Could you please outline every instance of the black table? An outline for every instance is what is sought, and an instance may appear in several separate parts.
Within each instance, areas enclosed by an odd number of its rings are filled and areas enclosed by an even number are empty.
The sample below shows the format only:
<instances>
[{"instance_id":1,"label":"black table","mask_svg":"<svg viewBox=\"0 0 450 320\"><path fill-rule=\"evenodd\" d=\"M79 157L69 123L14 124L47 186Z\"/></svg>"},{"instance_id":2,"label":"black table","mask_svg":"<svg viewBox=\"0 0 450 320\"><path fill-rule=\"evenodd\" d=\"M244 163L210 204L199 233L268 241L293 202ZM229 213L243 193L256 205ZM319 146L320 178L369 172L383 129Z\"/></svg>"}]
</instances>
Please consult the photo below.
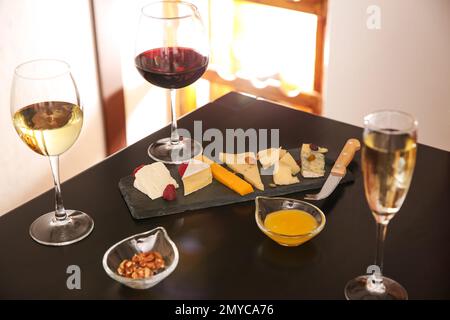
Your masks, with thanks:
<instances>
[{"instance_id":1,"label":"black table","mask_svg":"<svg viewBox=\"0 0 450 320\"><path fill-rule=\"evenodd\" d=\"M330 198L318 203L327 215L327 225L319 236L305 245L295 248L284 248L274 243L259 231L254 221L254 206L253 202L207 209L141 221L133 221L117 187L120 178L127 175L139 164L148 163L147 148L151 142L169 135L168 127L118 153L63 184L63 191L66 207L79 209L90 214L95 221L95 229L88 238L79 243L61 248L45 247L33 242L28 233L29 226L36 217L51 210L53 202L53 189L0 218L0 298L130 299L344 299L343 290L347 281L358 275L364 274L368 265L372 264L375 247L375 224L365 200L358 157L352 167L356 181L352 184L339 187ZM411 299L450 299L450 258L449 153L420 144L414 179L408 196L400 212L389 227L385 253L385 273L405 286ZM204 130L211 128L280 128L281 144L287 148L297 147L303 142L312 142L329 147L331 157L336 157L347 138L361 137L361 128L352 126L237 94L231 93L183 118L179 126L192 130L194 120L203 120ZM130 235L148 230L160 225L165 227L179 248L180 260L178 267L172 275L153 289L142 291L129 289L115 282L106 275L101 262L104 252L114 243ZM66 286L67 275L66 270L69 265L78 265L81 269L81 290L68 290ZM294 194L292 198L301 198L303 194Z\"/></svg>"}]
</instances>

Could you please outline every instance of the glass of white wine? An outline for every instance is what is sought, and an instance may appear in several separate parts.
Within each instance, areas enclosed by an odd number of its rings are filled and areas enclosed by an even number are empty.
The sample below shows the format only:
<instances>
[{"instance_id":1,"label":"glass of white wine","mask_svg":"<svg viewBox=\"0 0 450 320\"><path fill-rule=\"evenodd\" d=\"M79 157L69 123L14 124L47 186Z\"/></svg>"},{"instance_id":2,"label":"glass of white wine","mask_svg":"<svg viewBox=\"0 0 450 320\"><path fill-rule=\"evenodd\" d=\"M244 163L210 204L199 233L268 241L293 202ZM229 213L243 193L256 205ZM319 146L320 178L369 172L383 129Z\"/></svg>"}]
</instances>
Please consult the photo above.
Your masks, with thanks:
<instances>
[{"instance_id":1,"label":"glass of white wine","mask_svg":"<svg viewBox=\"0 0 450 320\"><path fill-rule=\"evenodd\" d=\"M366 116L364 120L364 126L362 158L362 166L366 198L377 225L377 247L375 265L368 268L369 275L358 277L352 280L346 285L345 292L346 298L352 300L406 300L408 296L407 292L399 283L382 275L383 267L383 251L387 228L389 222L401 208L409 189L415 167L417 146L417 122L412 115L397 111L379 111Z\"/></svg>"},{"instance_id":2,"label":"glass of white wine","mask_svg":"<svg viewBox=\"0 0 450 320\"><path fill-rule=\"evenodd\" d=\"M49 158L55 186L55 211L43 215L33 222L30 228L30 236L40 244L52 246L62 246L72 244L85 238L93 231L94 221L86 214L77 210L69 210L64 208L61 192L59 173L59 156L69 149L76 141L80 133L83 122L83 112L77 87L68 64L59 60L44 59L27 62L18 66L15 71L11 95L11 113L14 126L21 140L30 148L37 153Z\"/></svg>"}]
</instances>

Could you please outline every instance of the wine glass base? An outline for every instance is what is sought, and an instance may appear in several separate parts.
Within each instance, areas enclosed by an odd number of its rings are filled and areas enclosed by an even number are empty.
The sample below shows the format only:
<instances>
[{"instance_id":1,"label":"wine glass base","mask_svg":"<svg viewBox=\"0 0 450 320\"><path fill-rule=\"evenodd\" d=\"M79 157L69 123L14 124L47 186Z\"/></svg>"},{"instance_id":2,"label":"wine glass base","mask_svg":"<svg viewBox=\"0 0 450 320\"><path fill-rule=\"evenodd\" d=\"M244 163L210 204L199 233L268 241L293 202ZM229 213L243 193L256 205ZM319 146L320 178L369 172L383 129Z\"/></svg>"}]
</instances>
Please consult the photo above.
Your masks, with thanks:
<instances>
[{"instance_id":1,"label":"wine glass base","mask_svg":"<svg viewBox=\"0 0 450 320\"><path fill-rule=\"evenodd\" d=\"M385 288L384 292L380 293L368 290L366 285L368 280L371 276L360 276L348 282L345 288L345 296L347 300L408 300L408 296L407 292L402 285L391 279L383 276L383 284Z\"/></svg>"},{"instance_id":2,"label":"wine glass base","mask_svg":"<svg viewBox=\"0 0 450 320\"><path fill-rule=\"evenodd\" d=\"M192 139L188 138L183 138L179 143L175 145L171 143L170 138L166 138L158 141L150 146L148 150L148 154L153 160L161 162L167 164L180 164L186 162L195 157L203 152L202 145L198 142Z\"/></svg>"},{"instance_id":3,"label":"wine glass base","mask_svg":"<svg viewBox=\"0 0 450 320\"><path fill-rule=\"evenodd\" d=\"M75 210L65 210L68 216L66 220L62 221L56 220L54 211L41 216L32 223L29 231L32 239L41 244L49 246L66 246L80 241L88 236L92 231L94 227L94 222L90 216L82 212Z\"/></svg>"}]
</instances>

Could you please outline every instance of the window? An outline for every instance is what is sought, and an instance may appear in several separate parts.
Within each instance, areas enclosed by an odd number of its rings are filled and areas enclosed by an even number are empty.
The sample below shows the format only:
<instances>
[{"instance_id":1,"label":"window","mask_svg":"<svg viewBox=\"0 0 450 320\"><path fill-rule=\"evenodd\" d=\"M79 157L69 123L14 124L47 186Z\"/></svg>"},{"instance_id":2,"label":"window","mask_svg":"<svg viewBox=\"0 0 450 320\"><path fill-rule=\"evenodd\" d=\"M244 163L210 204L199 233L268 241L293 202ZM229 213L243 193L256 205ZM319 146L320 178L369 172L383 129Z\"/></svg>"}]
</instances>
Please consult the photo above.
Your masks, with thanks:
<instances>
[{"instance_id":1,"label":"window","mask_svg":"<svg viewBox=\"0 0 450 320\"><path fill-rule=\"evenodd\" d=\"M316 0L289 1L283 0L262 0L257 1L231 0L212 1L208 0L193 1L199 8L209 30L211 46L211 65L203 78L208 82L202 81L180 92L180 114L196 109L195 101L204 104L198 99L193 99L194 95L215 99L230 91L239 91L282 103L299 109L321 114L322 75L324 32L326 17L326 1ZM209 95L205 95L205 90L209 90Z\"/></svg>"}]
</instances>

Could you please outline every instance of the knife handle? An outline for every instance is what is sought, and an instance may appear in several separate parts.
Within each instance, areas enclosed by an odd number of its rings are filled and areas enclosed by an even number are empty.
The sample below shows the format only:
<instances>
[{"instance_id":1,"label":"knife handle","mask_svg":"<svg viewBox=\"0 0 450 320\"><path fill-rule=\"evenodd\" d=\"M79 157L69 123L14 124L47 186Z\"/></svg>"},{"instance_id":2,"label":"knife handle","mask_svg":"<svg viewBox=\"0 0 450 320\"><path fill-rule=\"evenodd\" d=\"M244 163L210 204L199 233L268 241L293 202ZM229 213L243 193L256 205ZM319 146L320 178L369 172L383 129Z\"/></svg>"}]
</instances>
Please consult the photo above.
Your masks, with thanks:
<instances>
[{"instance_id":1,"label":"knife handle","mask_svg":"<svg viewBox=\"0 0 450 320\"><path fill-rule=\"evenodd\" d=\"M355 139L348 139L344 147L336 161L331 171L333 175L341 176L341 177L345 176L347 167L354 157L355 154L361 147L359 140Z\"/></svg>"}]
</instances>

